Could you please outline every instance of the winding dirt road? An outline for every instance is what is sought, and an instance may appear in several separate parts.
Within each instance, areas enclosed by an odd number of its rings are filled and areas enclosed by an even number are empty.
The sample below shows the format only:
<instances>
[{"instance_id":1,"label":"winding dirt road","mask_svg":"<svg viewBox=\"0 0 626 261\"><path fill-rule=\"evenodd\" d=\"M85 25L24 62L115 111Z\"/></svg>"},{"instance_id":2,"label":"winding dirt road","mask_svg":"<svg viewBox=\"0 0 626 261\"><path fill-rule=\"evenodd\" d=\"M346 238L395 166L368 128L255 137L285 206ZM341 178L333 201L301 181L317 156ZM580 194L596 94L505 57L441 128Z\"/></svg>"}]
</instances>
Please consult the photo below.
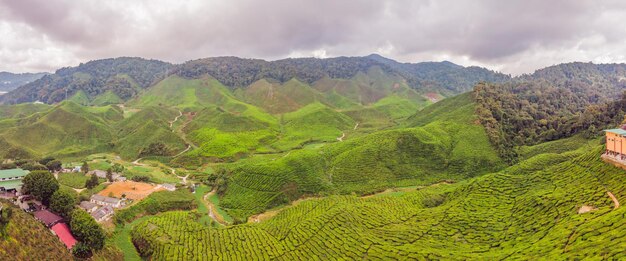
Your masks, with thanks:
<instances>
[{"instance_id":1,"label":"winding dirt road","mask_svg":"<svg viewBox=\"0 0 626 261\"><path fill-rule=\"evenodd\" d=\"M614 194L608 191L607 190L607 195L610 197L614 204L614 209L616 209L620 207L620 204L618 200L614 195Z\"/></svg>"}]
</instances>

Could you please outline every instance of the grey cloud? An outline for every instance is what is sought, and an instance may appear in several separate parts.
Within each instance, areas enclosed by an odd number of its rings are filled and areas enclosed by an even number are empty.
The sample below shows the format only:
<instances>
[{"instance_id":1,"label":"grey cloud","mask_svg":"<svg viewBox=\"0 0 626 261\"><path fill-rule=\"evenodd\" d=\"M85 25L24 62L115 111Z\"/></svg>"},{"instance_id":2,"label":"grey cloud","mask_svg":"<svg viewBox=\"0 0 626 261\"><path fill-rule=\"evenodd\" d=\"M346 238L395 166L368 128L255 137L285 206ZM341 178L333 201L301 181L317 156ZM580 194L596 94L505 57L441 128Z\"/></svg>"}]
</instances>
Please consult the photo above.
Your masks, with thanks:
<instances>
[{"instance_id":1,"label":"grey cloud","mask_svg":"<svg viewBox=\"0 0 626 261\"><path fill-rule=\"evenodd\" d=\"M626 18L626 5L618 1L499 1L495 0L469 1L388 0L338 1L329 0L311 1L298 0L188 1L145 0L139 1L113 0L109 1L31 0L0 0L0 22L7 26L0 26L0 33L11 33L22 38L0 40L0 70L27 70L74 65L78 61L119 56L140 56L176 62L211 56L230 55L271 59L278 59L293 55L311 56L318 51L330 56L349 55L363 55L383 50L383 55L410 62L445 58L465 65L476 64L515 73L529 72L541 66L581 59L600 61L622 61L625 52L626 30L620 23ZM20 58L9 59L13 54Z\"/></svg>"}]
</instances>

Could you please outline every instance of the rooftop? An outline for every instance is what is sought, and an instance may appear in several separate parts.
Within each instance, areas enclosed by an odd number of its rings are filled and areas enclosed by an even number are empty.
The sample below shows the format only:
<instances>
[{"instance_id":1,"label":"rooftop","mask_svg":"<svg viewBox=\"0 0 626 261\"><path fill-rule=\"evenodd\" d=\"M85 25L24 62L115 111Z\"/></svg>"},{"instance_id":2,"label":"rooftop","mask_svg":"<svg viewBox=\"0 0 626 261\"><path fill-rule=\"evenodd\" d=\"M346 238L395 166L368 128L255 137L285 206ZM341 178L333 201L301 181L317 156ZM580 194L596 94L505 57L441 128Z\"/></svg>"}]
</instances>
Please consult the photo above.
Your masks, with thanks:
<instances>
[{"instance_id":1,"label":"rooftop","mask_svg":"<svg viewBox=\"0 0 626 261\"><path fill-rule=\"evenodd\" d=\"M39 220L49 227L61 221L62 219L63 218L47 210L40 210L33 213L33 215Z\"/></svg>"},{"instance_id":2,"label":"rooftop","mask_svg":"<svg viewBox=\"0 0 626 261\"><path fill-rule=\"evenodd\" d=\"M603 131L608 132L614 133L620 135L626 135L626 130L624 130L620 128L616 129L608 129Z\"/></svg>"},{"instance_id":3,"label":"rooftop","mask_svg":"<svg viewBox=\"0 0 626 261\"><path fill-rule=\"evenodd\" d=\"M55 233L59 238L66 246L69 250L70 249L77 243L77 241L71 233L69 227L64 223L59 223L51 227L51 230L55 232Z\"/></svg>"},{"instance_id":4,"label":"rooftop","mask_svg":"<svg viewBox=\"0 0 626 261\"><path fill-rule=\"evenodd\" d=\"M83 201L80 203L80 207L86 210L88 210L93 209L93 208L98 206L97 204L87 201Z\"/></svg>"},{"instance_id":5,"label":"rooftop","mask_svg":"<svg viewBox=\"0 0 626 261\"><path fill-rule=\"evenodd\" d=\"M14 189L19 190L22 186L23 183L21 179L14 179L16 180L12 180L0 181L0 187L2 187L6 190Z\"/></svg>"},{"instance_id":6,"label":"rooftop","mask_svg":"<svg viewBox=\"0 0 626 261\"><path fill-rule=\"evenodd\" d=\"M94 200L108 203L115 204L122 200L119 199L110 197L103 196L96 194L95 194L91 196L91 199Z\"/></svg>"},{"instance_id":7,"label":"rooftop","mask_svg":"<svg viewBox=\"0 0 626 261\"><path fill-rule=\"evenodd\" d=\"M15 169L0 170L0 179L4 178L23 177L25 176L30 172L22 169L17 168Z\"/></svg>"},{"instance_id":8,"label":"rooftop","mask_svg":"<svg viewBox=\"0 0 626 261\"><path fill-rule=\"evenodd\" d=\"M105 216L110 214L114 211L112 207L108 206L105 206L98 209L91 214L94 219L98 220Z\"/></svg>"}]
</instances>

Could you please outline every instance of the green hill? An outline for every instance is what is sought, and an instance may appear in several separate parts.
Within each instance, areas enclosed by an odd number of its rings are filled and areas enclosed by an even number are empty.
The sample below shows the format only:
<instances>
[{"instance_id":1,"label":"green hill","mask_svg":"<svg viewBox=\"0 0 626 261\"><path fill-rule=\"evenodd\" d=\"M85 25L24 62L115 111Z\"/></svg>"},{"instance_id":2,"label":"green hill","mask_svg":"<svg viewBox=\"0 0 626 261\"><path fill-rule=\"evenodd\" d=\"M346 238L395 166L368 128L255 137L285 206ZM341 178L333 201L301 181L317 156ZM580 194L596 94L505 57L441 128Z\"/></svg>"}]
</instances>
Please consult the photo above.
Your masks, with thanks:
<instances>
[{"instance_id":1,"label":"green hill","mask_svg":"<svg viewBox=\"0 0 626 261\"><path fill-rule=\"evenodd\" d=\"M83 155L87 153L93 153L110 150L113 137L112 131L107 122L100 113L94 113L94 109L81 106L72 102L65 102L56 106L45 113L41 113L30 116L22 120L14 127L6 129L1 135L11 146L28 150L34 155L41 156L46 155L69 156ZM0 148L0 150L7 150L10 148ZM107 109L104 113L111 113Z\"/></svg>"},{"instance_id":2,"label":"green hill","mask_svg":"<svg viewBox=\"0 0 626 261\"><path fill-rule=\"evenodd\" d=\"M149 87L156 81L164 76L171 64L160 61L129 57L119 57L121 58L104 59L86 62L74 67L61 68L54 73L24 85L0 97L0 104L15 104L27 102L41 101L50 104L60 102L82 91L89 100L108 91L112 92L122 99L127 100L137 95L140 89Z\"/></svg>"},{"instance_id":3,"label":"green hill","mask_svg":"<svg viewBox=\"0 0 626 261\"><path fill-rule=\"evenodd\" d=\"M122 99L112 91L107 91L97 96L91 101L91 105L100 106L108 105L113 104L118 104L123 103Z\"/></svg>"},{"instance_id":4,"label":"green hill","mask_svg":"<svg viewBox=\"0 0 626 261\"><path fill-rule=\"evenodd\" d=\"M68 100L77 104L83 105L85 106L90 104L91 103L89 98L86 93L82 90L80 90L77 92L69 98L68 99Z\"/></svg>"},{"instance_id":5,"label":"green hill","mask_svg":"<svg viewBox=\"0 0 626 261\"><path fill-rule=\"evenodd\" d=\"M115 149L124 159L134 159L140 156L140 153L146 149L152 144L160 143L166 146L167 150L165 154L169 156L177 154L185 149L185 142L170 127L170 122L174 120L179 114L176 110L159 107L148 107L117 123L115 128L118 132L115 134L119 137L115 145Z\"/></svg>"},{"instance_id":6,"label":"green hill","mask_svg":"<svg viewBox=\"0 0 626 261\"><path fill-rule=\"evenodd\" d=\"M343 259L360 259L364 257L378 259L575 259L594 257L613 259L625 258L622 239L626 234L622 220L626 212L624 208L615 209L607 192L611 192L619 199L626 197L626 172L602 162L599 157L602 147L591 150L580 151L569 157L544 165L542 169L528 173L493 173L452 185L442 185L385 193L374 197L334 196L326 198L306 200L282 211L268 221L231 227L227 229L213 229L200 224L196 215L186 212L171 212L150 218L134 227L132 237L141 254L155 258L193 258L201 256L237 256L243 259L270 258L290 260L314 258ZM584 205L597 209L581 215L577 212Z\"/></svg>"},{"instance_id":7,"label":"green hill","mask_svg":"<svg viewBox=\"0 0 626 261\"><path fill-rule=\"evenodd\" d=\"M305 149L301 151L293 151L283 157L270 161L264 161L255 159L243 160L229 167L232 174L228 180L228 186L222 199L222 204L232 216L243 218L268 208L283 204L304 195L344 194L355 193L363 195L391 187L425 185L444 179L461 180L501 169L504 164L490 144L483 127L477 123L474 114L474 103L469 95L454 100L456 110L450 111L450 120L446 120L446 116L428 115L440 112L439 106L450 106L444 103L434 105L421 116L431 121L423 120L421 126L378 132L353 138L316 149ZM352 122L344 122L342 118L336 118L345 128L352 129ZM311 113L302 113L303 115L319 116L324 114L312 108ZM320 122L330 122L325 125L332 132L330 121L326 119ZM322 133L324 131L311 128L311 133ZM296 119L307 118L300 115L293 115ZM315 105L319 109L325 109L320 105ZM315 126L310 123L302 126Z\"/></svg>"},{"instance_id":8,"label":"green hill","mask_svg":"<svg viewBox=\"0 0 626 261\"><path fill-rule=\"evenodd\" d=\"M293 79L282 84L275 82L271 82L265 79L262 79L253 83L245 89L236 89L236 95L246 102L259 107L272 114L279 114L294 111L314 102L321 100L324 95L307 85L295 79Z\"/></svg>"}]
</instances>

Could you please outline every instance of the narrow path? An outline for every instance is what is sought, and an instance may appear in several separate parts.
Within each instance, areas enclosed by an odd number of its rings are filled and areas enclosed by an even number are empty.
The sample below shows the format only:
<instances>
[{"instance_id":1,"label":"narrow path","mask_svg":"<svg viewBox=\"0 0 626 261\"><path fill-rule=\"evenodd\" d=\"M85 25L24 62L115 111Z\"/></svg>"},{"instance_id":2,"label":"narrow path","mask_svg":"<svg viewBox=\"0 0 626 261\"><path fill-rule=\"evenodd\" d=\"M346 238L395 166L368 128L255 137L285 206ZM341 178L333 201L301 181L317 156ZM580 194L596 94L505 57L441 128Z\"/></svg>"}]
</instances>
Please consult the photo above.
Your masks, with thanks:
<instances>
[{"instance_id":1,"label":"narrow path","mask_svg":"<svg viewBox=\"0 0 626 261\"><path fill-rule=\"evenodd\" d=\"M359 123L357 122L353 129L354 130L356 130L359 125Z\"/></svg>"},{"instance_id":2,"label":"narrow path","mask_svg":"<svg viewBox=\"0 0 626 261\"><path fill-rule=\"evenodd\" d=\"M173 133L176 130L172 129L174 123L184 114L181 113L183 112L179 110L179 115L174 118L174 120L169 122L169 126L172 130Z\"/></svg>"},{"instance_id":3,"label":"narrow path","mask_svg":"<svg viewBox=\"0 0 626 261\"><path fill-rule=\"evenodd\" d=\"M208 198L216 193L216 190L212 190L212 191L208 193L203 197L204 201L207 206L209 211L208 212L209 217L220 224L225 226L229 225L229 224L225 222L222 216L216 211L214 206L213 205L213 204Z\"/></svg>"},{"instance_id":4,"label":"narrow path","mask_svg":"<svg viewBox=\"0 0 626 261\"><path fill-rule=\"evenodd\" d=\"M176 174L176 170L174 168L170 168L170 169L174 175L178 177L178 178L182 180L181 183L183 184L187 184L187 180L190 175L190 174L185 175L187 176L179 176Z\"/></svg>"},{"instance_id":5,"label":"narrow path","mask_svg":"<svg viewBox=\"0 0 626 261\"><path fill-rule=\"evenodd\" d=\"M608 196L611 198L614 204L614 209L616 209L620 207L620 204L618 200L611 192L607 191Z\"/></svg>"},{"instance_id":6,"label":"narrow path","mask_svg":"<svg viewBox=\"0 0 626 261\"><path fill-rule=\"evenodd\" d=\"M74 188L73 188L71 188L79 194L87 188L78 189Z\"/></svg>"},{"instance_id":7,"label":"narrow path","mask_svg":"<svg viewBox=\"0 0 626 261\"><path fill-rule=\"evenodd\" d=\"M187 148L179 153L173 156L173 157L177 157L186 152L191 148L191 145L189 144L187 144Z\"/></svg>"},{"instance_id":8,"label":"narrow path","mask_svg":"<svg viewBox=\"0 0 626 261\"><path fill-rule=\"evenodd\" d=\"M342 136L337 138L338 141L341 142L342 142L344 137L345 137L345 133L342 133Z\"/></svg>"},{"instance_id":9,"label":"narrow path","mask_svg":"<svg viewBox=\"0 0 626 261\"><path fill-rule=\"evenodd\" d=\"M132 162L133 165L140 166L146 166L146 164L140 163L138 162L144 158L139 158Z\"/></svg>"}]
</instances>

